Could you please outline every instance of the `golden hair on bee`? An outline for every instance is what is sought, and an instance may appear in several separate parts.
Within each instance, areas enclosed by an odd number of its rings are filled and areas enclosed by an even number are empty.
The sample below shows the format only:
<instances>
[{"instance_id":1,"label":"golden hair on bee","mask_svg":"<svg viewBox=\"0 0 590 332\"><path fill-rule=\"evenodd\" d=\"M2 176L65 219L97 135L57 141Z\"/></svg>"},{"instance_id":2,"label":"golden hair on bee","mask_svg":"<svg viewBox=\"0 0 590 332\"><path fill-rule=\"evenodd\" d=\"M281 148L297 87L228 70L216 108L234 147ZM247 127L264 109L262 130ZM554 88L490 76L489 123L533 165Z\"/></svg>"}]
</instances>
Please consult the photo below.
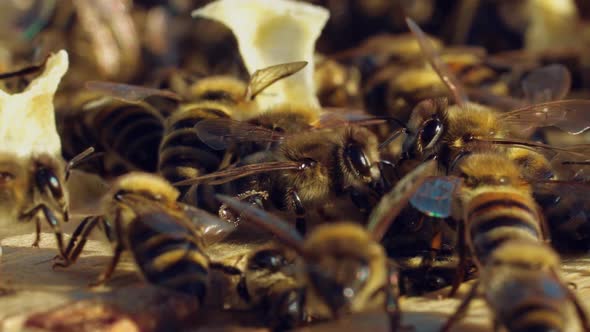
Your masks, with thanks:
<instances>
[{"instance_id":1,"label":"golden hair on bee","mask_svg":"<svg viewBox=\"0 0 590 332\"><path fill-rule=\"evenodd\" d=\"M549 247L541 245L537 242L529 241L509 241L496 249L490 257L490 264L508 264L524 266L531 264L538 264L542 262L538 269L559 267L560 262L559 255ZM519 253L516 256L515 253Z\"/></svg>"},{"instance_id":2,"label":"golden hair on bee","mask_svg":"<svg viewBox=\"0 0 590 332\"><path fill-rule=\"evenodd\" d=\"M373 257L385 256L383 248L374 241L364 227L358 223L348 222L340 222L336 223L322 224L316 226L306 239L304 245L306 256L312 257L329 253L355 255ZM360 251L365 248L370 249L366 251Z\"/></svg>"},{"instance_id":3,"label":"golden hair on bee","mask_svg":"<svg viewBox=\"0 0 590 332\"><path fill-rule=\"evenodd\" d=\"M210 100L228 103L237 103L242 101L246 92L247 84L243 81L231 76L217 75L219 76L209 76L199 80L190 86L188 93L188 99L197 101L206 100Z\"/></svg>"},{"instance_id":4,"label":"golden hair on bee","mask_svg":"<svg viewBox=\"0 0 590 332\"><path fill-rule=\"evenodd\" d=\"M149 195L151 199L156 199L161 202L168 203L175 203L179 196L179 191L162 177L149 173L137 172L133 172L124 175L117 178L110 191L110 194L105 196L103 200L105 204L112 204L113 195L120 191L143 193Z\"/></svg>"},{"instance_id":5,"label":"golden hair on bee","mask_svg":"<svg viewBox=\"0 0 590 332\"><path fill-rule=\"evenodd\" d=\"M447 133L442 138L445 143L454 148L463 148L472 138L497 137L502 137L504 134L498 120L496 112L487 107L472 103L469 103L460 108L458 105L453 105L447 108Z\"/></svg>"},{"instance_id":6,"label":"golden hair on bee","mask_svg":"<svg viewBox=\"0 0 590 332\"><path fill-rule=\"evenodd\" d=\"M458 162L456 168L453 172L462 176L465 180L466 187L474 187L484 185L489 185L493 186L497 185L515 187L525 191L530 189L527 183L522 179L520 167L506 155L498 151L493 150L488 152L477 152L466 156Z\"/></svg>"},{"instance_id":7,"label":"golden hair on bee","mask_svg":"<svg viewBox=\"0 0 590 332\"><path fill-rule=\"evenodd\" d=\"M554 177L551 162L542 154L529 148L521 148L516 146L508 149L506 151L508 157L520 166L522 177L528 180L546 180Z\"/></svg>"},{"instance_id":8,"label":"golden hair on bee","mask_svg":"<svg viewBox=\"0 0 590 332\"><path fill-rule=\"evenodd\" d=\"M319 120L317 109L311 106L307 106L299 104L293 104L286 103L274 106L264 111L250 120L254 124L260 125L272 129L279 128L287 133L297 133L306 128L310 127Z\"/></svg>"}]
</instances>

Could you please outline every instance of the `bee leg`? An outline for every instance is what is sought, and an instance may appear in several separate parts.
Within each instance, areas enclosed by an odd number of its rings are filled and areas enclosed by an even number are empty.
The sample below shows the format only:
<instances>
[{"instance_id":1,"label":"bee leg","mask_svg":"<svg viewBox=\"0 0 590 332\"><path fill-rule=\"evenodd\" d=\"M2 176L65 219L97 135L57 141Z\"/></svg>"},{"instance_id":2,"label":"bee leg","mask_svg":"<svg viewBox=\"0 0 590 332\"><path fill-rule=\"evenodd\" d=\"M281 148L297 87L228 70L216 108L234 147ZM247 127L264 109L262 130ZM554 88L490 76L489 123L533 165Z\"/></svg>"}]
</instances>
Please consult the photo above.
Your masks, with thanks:
<instances>
[{"instance_id":1,"label":"bee leg","mask_svg":"<svg viewBox=\"0 0 590 332\"><path fill-rule=\"evenodd\" d=\"M440 332L448 332L453 325L461 319L468 309L471 302L476 296L479 284L479 281L476 281L471 288L467 296L463 299L461 303L457 309L453 314L446 322L440 330Z\"/></svg>"},{"instance_id":2,"label":"bee leg","mask_svg":"<svg viewBox=\"0 0 590 332\"><path fill-rule=\"evenodd\" d=\"M42 212L45 218L51 227L56 237L57 244L60 255L65 258L64 251L63 234L61 230L60 224L58 220L52 211L44 204L39 204L33 208L29 211L25 213L20 216L21 219L29 219L36 215L40 211Z\"/></svg>"},{"instance_id":3,"label":"bee leg","mask_svg":"<svg viewBox=\"0 0 590 332\"><path fill-rule=\"evenodd\" d=\"M91 216L85 218L78 226L75 230L71 237L63 257L64 261L62 262L56 262L53 264L53 268L60 267L64 268L76 262L76 261L84 247L86 243L87 238L91 232L97 224L101 217ZM80 241L76 243L79 237Z\"/></svg>"},{"instance_id":4,"label":"bee leg","mask_svg":"<svg viewBox=\"0 0 590 332\"><path fill-rule=\"evenodd\" d=\"M118 242L115 247L114 254L108 266L104 272L99 276L95 282L89 284L90 287L94 287L102 285L109 280L117 265L120 259L120 257L123 251L123 246Z\"/></svg>"},{"instance_id":5,"label":"bee leg","mask_svg":"<svg viewBox=\"0 0 590 332\"><path fill-rule=\"evenodd\" d=\"M272 318L272 331L275 332L289 330L299 325L306 320L304 306L305 308L305 290L302 288L292 288L282 292L274 301L270 301L270 308L269 313Z\"/></svg>"},{"instance_id":6,"label":"bee leg","mask_svg":"<svg viewBox=\"0 0 590 332\"><path fill-rule=\"evenodd\" d=\"M385 289L386 298L385 305L385 310L389 316L390 322L390 331L397 331L401 328L402 314L399 303L399 271L392 263L388 263L388 282Z\"/></svg>"},{"instance_id":7,"label":"bee leg","mask_svg":"<svg viewBox=\"0 0 590 332\"><path fill-rule=\"evenodd\" d=\"M39 247L40 240L41 234L41 222L39 217L35 217L36 230L35 235L35 239L33 243L32 242L32 247Z\"/></svg>"},{"instance_id":8,"label":"bee leg","mask_svg":"<svg viewBox=\"0 0 590 332\"><path fill-rule=\"evenodd\" d=\"M296 221L295 225L300 234L305 235L306 231L306 218L305 220L306 211L297 192L293 190L289 192L289 199L294 210L296 215Z\"/></svg>"},{"instance_id":9,"label":"bee leg","mask_svg":"<svg viewBox=\"0 0 590 332\"><path fill-rule=\"evenodd\" d=\"M464 224L461 220L458 224L458 229L457 233L458 237L457 250L459 256L459 260L452 287L448 297L454 296L464 279L467 262L466 256L467 252L467 247L465 243L465 235Z\"/></svg>"}]
</instances>

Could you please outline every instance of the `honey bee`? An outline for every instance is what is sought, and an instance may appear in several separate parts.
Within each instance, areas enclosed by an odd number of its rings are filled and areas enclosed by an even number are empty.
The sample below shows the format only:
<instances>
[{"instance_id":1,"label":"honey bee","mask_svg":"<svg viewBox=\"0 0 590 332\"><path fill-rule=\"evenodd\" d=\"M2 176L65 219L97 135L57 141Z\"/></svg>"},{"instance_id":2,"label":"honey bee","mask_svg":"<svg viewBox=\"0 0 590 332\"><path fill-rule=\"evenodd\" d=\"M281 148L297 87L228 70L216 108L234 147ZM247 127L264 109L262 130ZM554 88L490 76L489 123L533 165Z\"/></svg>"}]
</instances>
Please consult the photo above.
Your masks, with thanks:
<instances>
[{"instance_id":1,"label":"honey bee","mask_svg":"<svg viewBox=\"0 0 590 332\"><path fill-rule=\"evenodd\" d=\"M167 179L172 182L176 182L196 177L204 173L209 173L218 169L228 155L224 149L212 149L203 143L193 128L203 120L224 118L231 119L241 119L253 116L257 112L257 108L252 102L256 96L273 83L297 72L305 66L307 62L295 62L273 66L259 70L253 74L248 85L241 84L235 79L216 77L205 78L198 81L188 89L191 97L196 99L196 101L181 104L178 109L171 114L166 121L162 140L159 149L158 171ZM180 190L184 194L189 187L181 185Z\"/></svg>"},{"instance_id":2,"label":"honey bee","mask_svg":"<svg viewBox=\"0 0 590 332\"><path fill-rule=\"evenodd\" d=\"M361 89L361 75L359 70L355 67L342 64L330 58L322 57L316 64L314 75L316 90L321 105L332 107L349 107L353 108L362 106Z\"/></svg>"},{"instance_id":3,"label":"honey bee","mask_svg":"<svg viewBox=\"0 0 590 332\"><path fill-rule=\"evenodd\" d=\"M490 255L485 265L481 267L479 280L472 285L468 294L462 301L459 307L443 326L441 331L449 331L453 325L463 316L468 309L470 302L477 296L478 292L482 292L485 300L494 313L494 327L504 326L510 331L522 331L545 330L563 331L571 325L570 312L572 304L580 321L582 330L586 331L590 328L587 316L580 302L560 277L560 258L550 247L536 241L511 239L498 246Z\"/></svg>"},{"instance_id":4,"label":"honey bee","mask_svg":"<svg viewBox=\"0 0 590 332\"><path fill-rule=\"evenodd\" d=\"M417 25L408 19L408 25L417 36L428 59L452 93L457 105L449 106L446 99L425 100L415 107L407 124L407 138L403 144L403 159L414 159L423 160L436 157L447 169L458 156L480 144L523 145L533 148L546 148L546 146L519 139L519 137L530 135L535 128L554 126L575 135L583 132L589 127L582 110L586 108L590 101L584 100L560 100L544 102L521 107L506 113L499 113L485 106L469 103L465 89L459 84L454 76L436 55ZM568 89L563 86L569 86L566 70L559 66L552 66L548 68L542 68L523 83L531 96L547 95L558 99L564 96ZM539 76L549 76L555 78L556 74L567 77L543 82L539 82Z\"/></svg>"},{"instance_id":5,"label":"honey bee","mask_svg":"<svg viewBox=\"0 0 590 332\"><path fill-rule=\"evenodd\" d=\"M248 123L235 121L229 123L223 122L223 130L230 133L222 137L256 142L281 143L277 147L249 154L243 157L237 165L209 174L177 183L174 185L194 185L187 194L186 202L205 208L208 187L202 184L217 185L233 181L214 190L233 195L243 195L251 191L268 193L270 197L270 206L295 215L297 228L304 233L306 226L306 213L342 196L352 189L363 190L375 185L380 181L379 156L376 136L367 128L355 125L312 130L304 134L288 135L284 133ZM265 200L259 195L252 195L247 199L261 206ZM207 209L217 210L220 206L215 204ZM220 143L218 135L212 142Z\"/></svg>"},{"instance_id":6,"label":"honey bee","mask_svg":"<svg viewBox=\"0 0 590 332\"><path fill-rule=\"evenodd\" d=\"M301 259L298 278L302 291L298 293L298 305L290 307L300 309L298 320L294 323L300 323L304 319L335 319L349 314L374 310L383 310L392 315L392 328L398 327L399 321L399 306L397 302L397 286L396 269L388 264L385 251L363 227L355 223L341 222L320 225L304 239L284 221L246 203L227 196L219 196L220 200L258 226L269 231L280 239L281 243L296 251Z\"/></svg>"},{"instance_id":7,"label":"honey bee","mask_svg":"<svg viewBox=\"0 0 590 332\"><path fill-rule=\"evenodd\" d=\"M234 230L232 226L203 211L177 203L179 192L163 178L148 173L132 172L116 179L109 191L102 199L101 213L84 219L75 230L65 251L63 261L54 262L54 267L67 267L76 262L86 243L88 237L97 226L104 234L113 247L114 255L106 269L91 286L98 286L108 281L115 269L123 252L128 251L132 254L134 262L144 279L150 283L174 291L196 297L202 303L209 284L209 259L204 250L204 246L210 241L214 242Z\"/></svg>"},{"instance_id":8,"label":"honey bee","mask_svg":"<svg viewBox=\"0 0 590 332\"><path fill-rule=\"evenodd\" d=\"M2 216L0 226L0 236L4 236L25 233L33 230L33 225L36 225L36 236L33 246L39 246L41 223L44 218L55 234L60 255L64 254L61 222L69 220L69 199L64 184L71 164L66 164L61 155L61 147L60 138L55 127L53 98L61 79L68 69L68 54L63 50L48 57L39 76L35 78L23 92L11 94L0 90L0 114L5 124L1 130L2 146L0 153L0 194L2 198L0 209Z\"/></svg>"},{"instance_id":9,"label":"honey bee","mask_svg":"<svg viewBox=\"0 0 590 332\"><path fill-rule=\"evenodd\" d=\"M57 113L58 123L58 129L64 142L64 156L70 157L79 153L88 146L95 146L97 150L104 153L102 160L98 160L86 166L86 169L107 177L117 176L130 171L142 171L153 172L157 171L158 149L164 130L165 114L144 100L149 97L156 98L166 98L177 102L181 97L170 91L106 82L90 81L86 85L90 91L84 91L76 95L68 106Z\"/></svg>"},{"instance_id":10,"label":"honey bee","mask_svg":"<svg viewBox=\"0 0 590 332\"><path fill-rule=\"evenodd\" d=\"M537 324L550 326L561 330L565 322L563 305L572 302L578 307L577 301L557 275L559 267L558 255L543 244L547 236L547 230L541 210L532 196L532 185L522 178L519 165L500 152L491 150L467 155L458 162L452 174L459 177L435 177L425 181L409 202L423 212L440 217L452 216L459 221L457 249L460 261L456 279L461 281L465 270L466 252L471 253L480 274L480 279L443 329L447 331L465 310L481 285L489 305L494 312L497 324L520 331L520 323L524 330ZM538 303L530 304L531 298L515 299L511 297L514 288L504 289L506 285L531 287L531 295ZM545 281L553 284L558 295L537 286ZM547 311L547 315L556 319L543 320L541 315L533 314L536 310ZM584 313L578 310L583 326L587 325ZM525 308L529 308L520 315L514 315ZM558 306L553 305L557 297L560 301ZM454 284L452 294L459 285ZM516 306L505 307L516 302ZM546 261L550 256L555 259Z\"/></svg>"}]
</instances>

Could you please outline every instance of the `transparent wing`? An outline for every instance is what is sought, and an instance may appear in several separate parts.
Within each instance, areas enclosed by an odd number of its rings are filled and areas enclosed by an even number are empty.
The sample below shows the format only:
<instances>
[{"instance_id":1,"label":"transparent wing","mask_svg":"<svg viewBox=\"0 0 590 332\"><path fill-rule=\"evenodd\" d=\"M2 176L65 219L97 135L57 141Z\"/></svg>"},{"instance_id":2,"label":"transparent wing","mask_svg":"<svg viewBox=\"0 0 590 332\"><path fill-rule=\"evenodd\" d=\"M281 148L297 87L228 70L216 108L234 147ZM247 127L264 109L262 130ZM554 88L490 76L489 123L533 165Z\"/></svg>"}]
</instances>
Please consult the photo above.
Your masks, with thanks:
<instances>
[{"instance_id":1,"label":"transparent wing","mask_svg":"<svg viewBox=\"0 0 590 332\"><path fill-rule=\"evenodd\" d=\"M376 117L365 112L365 110L359 109L341 108L331 107L327 107L322 109L319 120L311 125L315 128L323 129L328 128L335 128L350 125L373 125L386 123L388 119L392 119L393 118Z\"/></svg>"},{"instance_id":2,"label":"transparent wing","mask_svg":"<svg viewBox=\"0 0 590 332\"><path fill-rule=\"evenodd\" d=\"M587 130L590 126L590 100L583 100L573 99L571 100L563 100L547 102L528 106L500 115L501 121L508 125L514 125L524 129L528 129L551 126L554 126L566 131L571 134L577 135Z\"/></svg>"},{"instance_id":3,"label":"transparent wing","mask_svg":"<svg viewBox=\"0 0 590 332\"><path fill-rule=\"evenodd\" d=\"M565 66L558 64L553 64L532 70L521 82L522 88L526 98L529 102L534 103L546 102L554 100L559 100L563 98L569 93L571 86L571 75L569 71Z\"/></svg>"},{"instance_id":4,"label":"transparent wing","mask_svg":"<svg viewBox=\"0 0 590 332\"><path fill-rule=\"evenodd\" d=\"M419 211L431 217L446 218L451 216L452 200L456 191L460 186L462 182L461 178L449 176L444 177L432 177L425 180L410 199L410 203Z\"/></svg>"},{"instance_id":5,"label":"transparent wing","mask_svg":"<svg viewBox=\"0 0 590 332\"><path fill-rule=\"evenodd\" d=\"M174 92L167 90L150 88L133 85L119 83L100 81L89 81L85 83L85 87L90 90L98 92L120 100L135 103L139 102L151 96L158 96L180 101L182 98Z\"/></svg>"},{"instance_id":6,"label":"transparent wing","mask_svg":"<svg viewBox=\"0 0 590 332\"><path fill-rule=\"evenodd\" d=\"M442 60L420 27L410 18L406 18L406 22L409 28L418 40L420 47L424 55L432 67L453 95L456 103L460 106L465 105L468 101L468 97L459 81L448 67Z\"/></svg>"},{"instance_id":7,"label":"transparent wing","mask_svg":"<svg viewBox=\"0 0 590 332\"><path fill-rule=\"evenodd\" d=\"M220 118L216 119L206 119L199 122L194 126L199 139L213 149L218 150L222 150L235 143L248 142L279 142L284 139L284 135L265 127L259 126L246 122L234 120L226 118Z\"/></svg>"},{"instance_id":8,"label":"transparent wing","mask_svg":"<svg viewBox=\"0 0 590 332\"><path fill-rule=\"evenodd\" d=\"M232 197L221 195L216 195L217 198L229 207L237 212L242 216L245 216L247 220L271 233L280 239L282 243L283 243L297 251L298 253L303 254L303 239L296 229L282 219L256 207Z\"/></svg>"},{"instance_id":9,"label":"transparent wing","mask_svg":"<svg viewBox=\"0 0 590 332\"><path fill-rule=\"evenodd\" d=\"M195 184L204 183L215 185L224 183L255 174L274 171L287 170L299 170L306 166L302 162L287 161L285 162L270 162L254 164L231 168L215 172L202 176L177 182L172 185L177 186L191 185Z\"/></svg>"},{"instance_id":10,"label":"transparent wing","mask_svg":"<svg viewBox=\"0 0 590 332\"><path fill-rule=\"evenodd\" d=\"M369 217L368 230L373 236L375 240L380 241L385 234L387 230L403 208L407 205L407 203L410 198L427 178L435 174L437 166L436 162L431 160L422 164L399 181L391 191L384 195Z\"/></svg>"},{"instance_id":11,"label":"transparent wing","mask_svg":"<svg viewBox=\"0 0 590 332\"><path fill-rule=\"evenodd\" d=\"M208 212L189 205L179 203L182 210L192 223L202 231L202 234L207 245L213 244L221 241L235 230L236 226Z\"/></svg>"},{"instance_id":12,"label":"transparent wing","mask_svg":"<svg viewBox=\"0 0 590 332\"><path fill-rule=\"evenodd\" d=\"M307 65L307 61L300 61L296 62L287 63L276 65L255 71L252 75L246 93L246 100L252 100L261 92L269 86L281 79L285 78L294 74L301 70Z\"/></svg>"}]
</instances>

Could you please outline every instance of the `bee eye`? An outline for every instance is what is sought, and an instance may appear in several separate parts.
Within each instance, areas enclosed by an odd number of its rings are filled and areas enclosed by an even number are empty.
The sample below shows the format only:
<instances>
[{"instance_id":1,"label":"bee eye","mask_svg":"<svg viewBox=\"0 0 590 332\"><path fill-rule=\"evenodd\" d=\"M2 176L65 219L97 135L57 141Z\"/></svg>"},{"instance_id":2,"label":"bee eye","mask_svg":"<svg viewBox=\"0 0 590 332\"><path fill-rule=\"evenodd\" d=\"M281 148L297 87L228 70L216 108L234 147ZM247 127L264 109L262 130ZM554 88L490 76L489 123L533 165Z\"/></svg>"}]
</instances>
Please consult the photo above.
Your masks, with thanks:
<instances>
[{"instance_id":1,"label":"bee eye","mask_svg":"<svg viewBox=\"0 0 590 332\"><path fill-rule=\"evenodd\" d=\"M253 256L249 262L249 268L254 270L259 269L265 269L267 270L276 271L287 264L284 256L279 252L275 250L269 249L271 250L262 250L258 252Z\"/></svg>"},{"instance_id":2,"label":"bee eye","mask_svg":"<svg viewBox=\"0 0 590 332\"><path fill-rule=\"evenodd\" d=\"M422 127L419 134L419 139L422 146L426 149L432 148L437 142L442 132L443 127L440 121L436 118L430 119L425 122Z\"/></svg>"},{"instance_id":3,"label":"bee eye","mask_svg":"<svg viewBox=\"0 0 590 332\"><path fill-rule=\"evenodd\" d=\"M123 197L129 192L125 190L119 190L113 196L116 201L122 201Z\"/></svg>"},{"instance_id":4,"label":"bee eye","mask_svg":"<svg viewBox=\"0 0 590 332\"><path fill-rule=\"evenodd\" d=\"M7 183L13 180L14 180L15 177L14 174L7 172L0 172L0 183Z\"/></svg>"},{"instance_id":5,"label":"bee eye","mask_svg":"<svg viewBox=\"0 0 590 332\"><path fill-rule=\"evenodd\" d=\"M50 170L46 168L40 168L36 173L36 179L37 185L41 188L48 187L54 197L62 197L63 194L60 182L56 175Z\"/></svg>"},{"instance_id":6,"label":"bee eye","mask_svg":"<svg viewBox=\"0 0 590 332\"><path fill-rule=\"evenodd\" d=\"M355 144L349 144L345 149L344 153L345 157L348 161L350 166L354 170L359 174L365 176L370 176L370 170L371 166L369 161L361 145Z\"/></svg>"}]
</instances>

